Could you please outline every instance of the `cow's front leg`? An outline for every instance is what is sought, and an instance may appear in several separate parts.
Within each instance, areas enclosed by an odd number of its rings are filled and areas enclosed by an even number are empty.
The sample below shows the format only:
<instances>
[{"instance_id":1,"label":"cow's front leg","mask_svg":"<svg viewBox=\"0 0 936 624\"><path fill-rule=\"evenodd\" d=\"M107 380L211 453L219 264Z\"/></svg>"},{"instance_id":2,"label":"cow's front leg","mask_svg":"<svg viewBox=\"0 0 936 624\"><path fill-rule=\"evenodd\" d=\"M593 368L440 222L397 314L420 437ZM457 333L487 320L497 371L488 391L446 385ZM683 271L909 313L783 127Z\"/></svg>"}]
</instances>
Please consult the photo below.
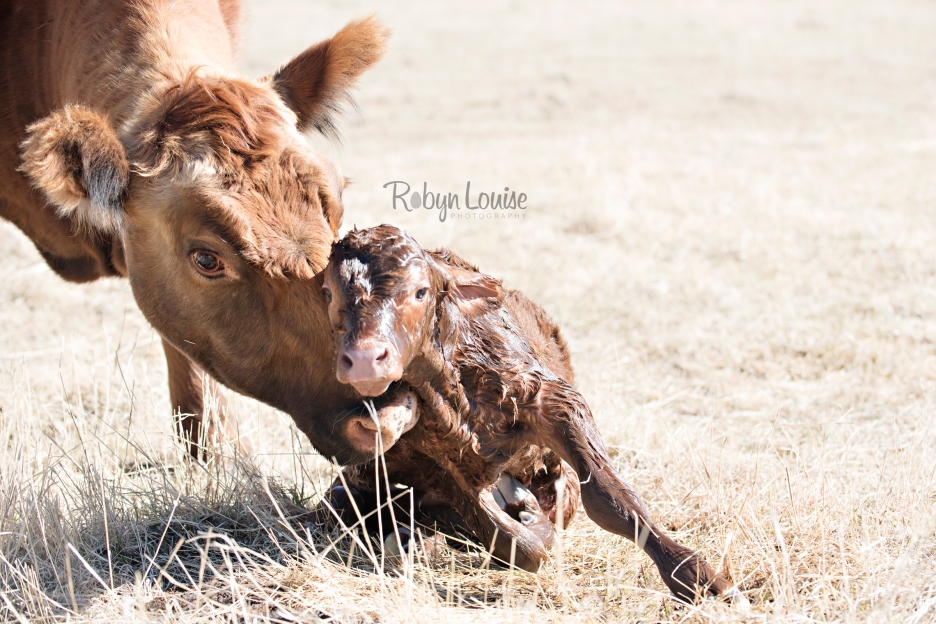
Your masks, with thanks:
<instances>
[{"instance_id":1,"label":"cow's front leg","mask_svg":"<svg viewBox=\"0 0 936 624\"><path fill-rule=\"evenodd\" d=\"M205 458L207 448L220 442L219 433L223 432L224 437L237 446L241 453L248 455L252 453L252 446L249 439L239 432L236 420L228 415L225 401L218 384L198 367L185 355L164 339L163 345L168 367L170 398L177 431L193 457L200 459ZM215 418L209 418L208 410L212 403L217 406Z\"/></svg>"}]
</instances>

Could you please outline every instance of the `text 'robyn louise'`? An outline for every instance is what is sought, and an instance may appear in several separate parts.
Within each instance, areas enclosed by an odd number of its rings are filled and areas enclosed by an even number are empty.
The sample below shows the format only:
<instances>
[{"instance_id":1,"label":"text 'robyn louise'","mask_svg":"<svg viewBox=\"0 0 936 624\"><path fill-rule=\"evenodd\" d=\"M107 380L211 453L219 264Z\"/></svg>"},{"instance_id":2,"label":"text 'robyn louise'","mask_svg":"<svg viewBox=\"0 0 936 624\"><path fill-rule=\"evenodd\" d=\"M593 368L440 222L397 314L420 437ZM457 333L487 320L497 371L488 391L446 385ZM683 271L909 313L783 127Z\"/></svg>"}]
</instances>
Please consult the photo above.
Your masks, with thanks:
<instances>
[{"instance_id":1,"label":"text 'robyn louise'","mask_svg":"<svg viewBox=\"0 0 936 624\"><path fill-rule=\"evenodd\" d=\"M416 191L411 192L411 187L406 181L393 181L385 184L383 188L391 187L393 210L401 209L410 212L422 209L438 211L439 220L444 223L449 216L449 211L459 211L455 216L460 217L462 208L471 211L491 211L491 217L499 211L502 218L525 218L527 208L527 193L512 191L506 186L502 192L479 192L473 202L470 187L470 181L466 183L463 206L460 202L460 195L455 193L429 192L428 184L424 182L422 192Z\"/></svg>"}]
</instances>

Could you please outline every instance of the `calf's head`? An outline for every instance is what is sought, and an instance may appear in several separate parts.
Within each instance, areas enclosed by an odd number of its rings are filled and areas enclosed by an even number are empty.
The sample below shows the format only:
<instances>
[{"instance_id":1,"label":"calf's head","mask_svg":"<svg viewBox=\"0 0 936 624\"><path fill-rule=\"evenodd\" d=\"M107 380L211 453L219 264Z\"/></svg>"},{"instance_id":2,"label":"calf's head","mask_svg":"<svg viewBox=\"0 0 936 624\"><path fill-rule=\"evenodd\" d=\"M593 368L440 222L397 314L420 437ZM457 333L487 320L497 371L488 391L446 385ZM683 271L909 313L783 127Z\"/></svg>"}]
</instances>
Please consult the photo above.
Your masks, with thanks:
<instances>
[{"instance_id":1,"label":"calf's head","mask_svg":"<svg viewBox=\"0 0 936 624\"><path fill-rule=\"evenodd\" d=\"M68 106L30 126L23 148L21 169L62 215L110 251L109 261L118 273L128 276L139 307L160 333L223 383L296 415L315 397L308 388L310 376L331 374L330 364L315 348L316 340L328 351L330 339L316 275L324 268L343 216L342 193L346 182L335 166L312 150L299 133L313 128L328 134L334 132L334 116L358 76L382 56L387 32L374 19L350 23L333 38L309 48L268 78L257 81L239 80L203 68L167 82L138 99L134 112L116 128L105 114L85 106ZM313 443L328 439L328 435L313 436Z\"/></svg>"},{"instance_id":2,"label":"calf's head","mask_svg":"<svg viewBox=\"0 0 936 624\"><path fill-rule=\"evenodd\" d=\"M503 297L500 283L491 277L475 271L473 267L447 263L440 256L423 251L416 241L396 227L384 225L366 230L354 230L333 246L332 255L324 277L323 288L334 333L337 357L336 368L339 381L350 384L363 396L381 395L393 381L399 380L414 357L424 349L436 348L453 328L451 321L454 305L462 315L485 308L488 302Z\"/></svg>"},{"instance_id":3,"label":"calf's head","mask_svg":"<svg viewBox=\"0 0 936 624\"><path fill-rule=\"evenodd\" d=\"M354 387L360 395L371 397L383 394L393 382L400 380L411 361L425 349L435 348L440 340L450 341L452 305L469 314L478 303L503 296L499 282L466 266L454 266L423 250L412 238L393 226L384 225L366 230L353 230L333 246L331 259L324 273L322 293L327 305L335 342L337 380ZM385 451L414 423L392 420L394 412L386 411L387 416L373 422L365 418L353 418L345 422L344 436L362 452L375 448L375 432L380 436ZM404 418L413 412L400 410Z\"/></svg>"}]
</instances>

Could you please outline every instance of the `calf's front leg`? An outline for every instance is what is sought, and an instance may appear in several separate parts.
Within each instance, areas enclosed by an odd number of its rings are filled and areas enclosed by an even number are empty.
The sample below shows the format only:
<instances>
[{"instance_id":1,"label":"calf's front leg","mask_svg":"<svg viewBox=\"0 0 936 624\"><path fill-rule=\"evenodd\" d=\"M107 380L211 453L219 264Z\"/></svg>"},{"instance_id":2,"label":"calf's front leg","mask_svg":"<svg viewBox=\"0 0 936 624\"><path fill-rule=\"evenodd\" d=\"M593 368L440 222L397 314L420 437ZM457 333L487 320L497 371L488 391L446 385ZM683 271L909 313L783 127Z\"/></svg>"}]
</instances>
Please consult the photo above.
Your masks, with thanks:
<instances>
[{"instance_id":1,"label":"calf's front leg","mask_svg":"<svg viewBox=\"0 0 936 624\"><path fill-rule=\"evenodd\" d=\"M552 525L548 517L539 509L531 493L523 506L528 515L528 524L519 522L506 513L495 500L492 487L473 488L455 466L443 469L427 456L418 457L416 461L400 461L400 454L410 458L411 450L403 443L390 450L385 457L390 476L384 476L383 467L372 461L362 465L346 468L313 512L314 522L332 526L335 516L349 527L404 491L391 487L390 497L386 491L386 483L407 483L415 488L414 520L419 524L430 527L435 525L444 532L473 536L498 560L532 572L537 571L548 555L548 545L552 540ZM380 512L382 526L374 513L364 522L369 533L376 533L379 526L383 529L382 540L394 533L393 519L401 527L409 524L409 498L405 495L394 506L394 514L385 508ZM375 493L380 490L380 501Z\"/></svg>"},{"instance_id":2,"label":"calf's front leg","mask_svg":"<svg viewBox=\"0 0 936 624\"><path fill-rule=\"evenodd\" d=\"M443 494L453 509L463 520L467 529L499 560L530 572L536 572L548 556L548 548L553 538L553 527L548 517L542 512L532 492L527 491L523 500L505 501L512 505L519 505L519 510L525 512L527 523L519 522L510 516L496 501L494 493L499 484L487 485L479 484L475 479L478 475L477 471L464 473L461 465L456 463L445 453L435 453L443 444L434 445L423 440L422 450L439 465L438 482L434 489ZM512 480L511 476L505 475L508 481Z\"/></svg>"},{"instance_id":3,"label":"calf's front leg","mask_svg":"<svg viewBox=\"0 0 936 624\"><path fill-rule=\"evenodd\" d=\"M534 530L512 518L505 510L501 509L495 500L492 489L487 488L480 491L475 497L466 496L462 506L462 513L469 521L469 525L482 544L490 549L491 554L502 562L512 564L518 568L531 572L537 572L548 556L548 549L553 537L553 527L549 520L537 507L529 508L531 522L538 530Z\"/></svg>"},{"instance_id":4,"label":"calf's front leg","mask_svg":"<svg viewBox=\"0 0 936 624\"><path fill-rule=\"evenodd\" d=\"M219 442L218 425L226 438L237 446L241 453L248 455L252 453L252 445L247 437L239 432L236 420L227 413L226 403L217 383L192 362L188 357L163 338L163 345L168 367L170 398L177 431L192 456L197 459L204 459L208 447ZM207 419L205 399L217 400L217 419Z\"/></svg>"}]
</instances>

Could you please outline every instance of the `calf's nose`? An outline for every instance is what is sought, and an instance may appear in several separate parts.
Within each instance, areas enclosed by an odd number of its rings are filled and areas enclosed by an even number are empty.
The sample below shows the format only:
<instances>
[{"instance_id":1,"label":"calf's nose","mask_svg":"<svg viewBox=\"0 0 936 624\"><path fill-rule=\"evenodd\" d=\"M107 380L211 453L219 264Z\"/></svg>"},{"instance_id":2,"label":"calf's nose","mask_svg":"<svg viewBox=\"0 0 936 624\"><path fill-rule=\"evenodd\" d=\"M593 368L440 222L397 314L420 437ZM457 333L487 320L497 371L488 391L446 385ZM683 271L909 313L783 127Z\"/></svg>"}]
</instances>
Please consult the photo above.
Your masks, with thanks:
<instances>
[{"instance_id":1,"label":"calf's nose","mask_svg":"<svg viewBox=\"0 0 936 624\"><path fill-rule=\"evenodd\" d=\"M390 355L387 346L379 345L368 348L353 348L345 349L340 360L340 365L349 381L366 380L372 380L380 377L381 363L386 361Z\"/></svg>"},{"instance_id":2,"label":"calf's nose","mask_svg":"<svg viewBox=\"0 0 936 624\"><path fill-rule=\"evenodd\" d=\"M337 369L337 378L339 382L352 385L361 395L370 397L377 396L385 392L390 383L400 379L403 373L401 360L393 346L384 341L363 345L350 345L340 350L338 354Z\"/></svg>"}]
</instances>

